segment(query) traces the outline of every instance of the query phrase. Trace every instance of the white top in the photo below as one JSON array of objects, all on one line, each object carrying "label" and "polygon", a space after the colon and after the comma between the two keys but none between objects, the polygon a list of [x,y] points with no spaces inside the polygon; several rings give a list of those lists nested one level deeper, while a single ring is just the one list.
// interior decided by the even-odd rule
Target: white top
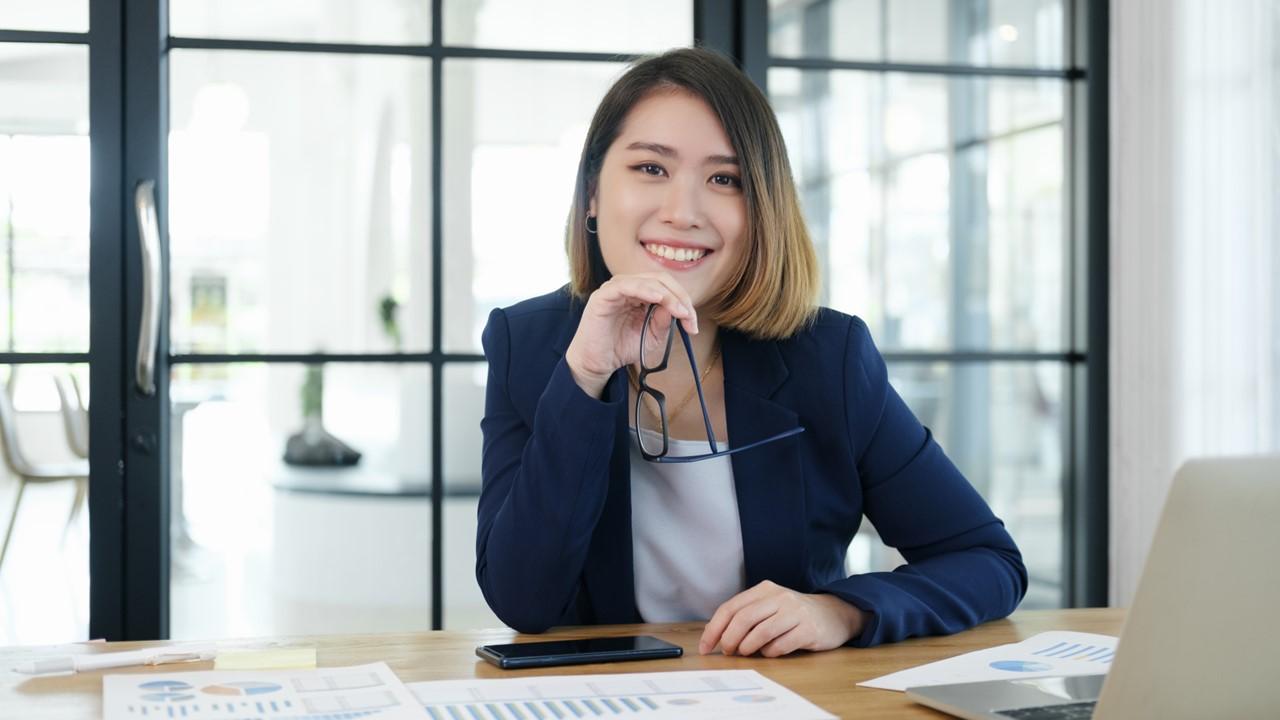
[{"label": "white top", "polygon": [[[741,528],[730,459],[722,456],[693,463],[656,463],[643,460],[632,430],[630,467],[634,578],[637,608],[644,622],[707,621],[721,604],[745,588],[745,571]],[[706,441],[669,440],[669,456],[706,454],[710,451]],[[721,442],[716,447],[728,449]]]}]

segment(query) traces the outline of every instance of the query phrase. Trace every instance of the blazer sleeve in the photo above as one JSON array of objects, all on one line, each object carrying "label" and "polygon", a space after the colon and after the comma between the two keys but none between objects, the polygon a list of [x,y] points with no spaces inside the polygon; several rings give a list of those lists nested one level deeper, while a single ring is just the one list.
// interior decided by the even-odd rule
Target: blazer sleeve
[{"label": "blazer sleeve", "polygon": [[835,581],[820,589],[873,614],[867,628],[849,644],[866,647],[916,636],[950,634],[1011,613],[1026,593],[1028,577],[1019,551],[1000,520],[939,447],[928,429],[922,426],[888,382],[885,364],[863,322],[855,318],[851,325],[845,353],[845,406],[856,465],[861,479],[865,514],[887,544],[899,550],[908,563],[892,571],[862,574]]},{"label": "blazer sleeve", "polygon": [[519,632],[542,632],[559,621],[574,603],[591,536],[604,505],[610,456],[613,449],[618,402],[607,403],[588,396],[574,381],[563,358],[557,363],[539,398],[531,427],[514,405],[511,392],[512,382],[539,382],[520,375],[525,366],[512,356],[508,318],[502,309],[492,311],[481,339],[489,367],[482,431],[482,488],[478,508],[476,577],[487,602],[501,620]]}]

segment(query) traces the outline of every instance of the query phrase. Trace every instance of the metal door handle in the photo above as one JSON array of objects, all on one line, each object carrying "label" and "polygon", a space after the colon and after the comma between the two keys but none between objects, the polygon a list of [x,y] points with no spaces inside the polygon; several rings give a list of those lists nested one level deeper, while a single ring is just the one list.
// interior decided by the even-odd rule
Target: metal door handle
[{"label": "metal door handle", "polygon": [[139,392],[149,396],[155,394],[155,367],[159,329],[159,306],[161,291],[161,263],[159,229],[154,193],[155,180],[142,180],[137,186],[135,192],[135,206],[142,263],[142,299],[136,365],[136,385]]}]

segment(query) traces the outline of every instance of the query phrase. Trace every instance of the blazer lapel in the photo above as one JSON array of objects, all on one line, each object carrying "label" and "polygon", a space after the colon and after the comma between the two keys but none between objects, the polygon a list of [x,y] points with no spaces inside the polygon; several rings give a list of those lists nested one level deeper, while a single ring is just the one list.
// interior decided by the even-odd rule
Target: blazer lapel
[{"label": "blazer lapel", "polygon": [[[629,429],[626,410],[629,389],[625,370],[618,370],[613,374],[603,393],[602,400],[606,402],[621,400],[621,408],[616,417],[616,439],[610,462],[606,500],[592,536],[591,545],[584,567],[583,576],[593,617],[581,619],[585,622],[620,624],[642,622],[635,602],[630,487]],[[555,349],[563,356],[576,331],[583,309],[581,302],[572,300],[566,328],[557,339]]]},{"label": "blazer lapel", "polygon": [[[768,579],[795,590],[808,591],[805,531],[806,511],[800,447],[805,435],[800,434],[731,456],[742,534],[747,588]],[[787,378],[788,370],[776,343],[751,340],[736,332],[722,330],[726,417],[730,447],[738,447],[795,428],[800,424],[798,415],[787,407],[773,401],[771,397]]]}]

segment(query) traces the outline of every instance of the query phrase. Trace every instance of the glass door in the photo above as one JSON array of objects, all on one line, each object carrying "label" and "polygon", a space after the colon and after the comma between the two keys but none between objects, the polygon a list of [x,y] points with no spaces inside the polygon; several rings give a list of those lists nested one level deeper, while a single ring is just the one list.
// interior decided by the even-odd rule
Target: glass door
[{"label": "glass door", "polygon": [[0,441],[4,463],[0,471],[0,645],[85,639],[89,609],[89,532],[86,494],[89,472],[87,456],[90,326],[89,318],[90,130],[88,1],[0,4]]}]

